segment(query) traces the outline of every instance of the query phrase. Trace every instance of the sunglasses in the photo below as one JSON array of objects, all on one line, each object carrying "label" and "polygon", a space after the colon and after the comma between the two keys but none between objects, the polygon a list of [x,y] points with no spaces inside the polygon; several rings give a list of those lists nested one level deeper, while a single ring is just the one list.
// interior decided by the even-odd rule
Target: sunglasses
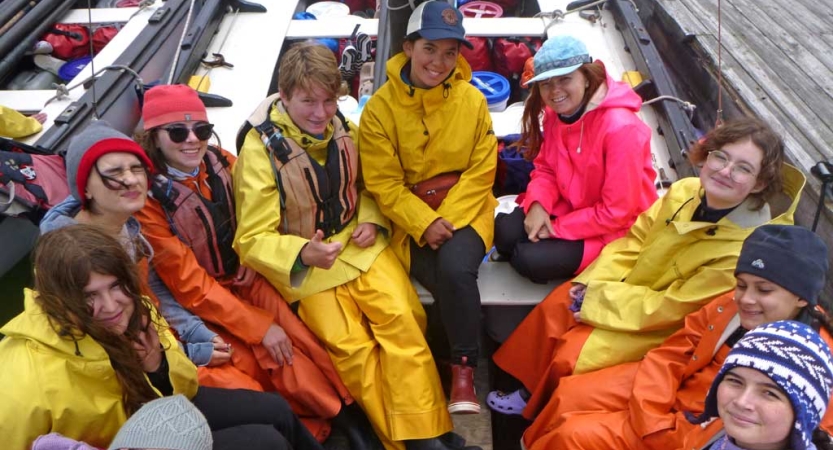
[{"label": "sunglasses", "polygon": [[186,141],[190,133],[193,132],[196,137],[201,141],[207,141],[212,135],[214,125],[209,123],[200,123],[191,128],[184,125],[174,125],[161,128],[166,131],[170,140],[175,143],[181,143]]}]

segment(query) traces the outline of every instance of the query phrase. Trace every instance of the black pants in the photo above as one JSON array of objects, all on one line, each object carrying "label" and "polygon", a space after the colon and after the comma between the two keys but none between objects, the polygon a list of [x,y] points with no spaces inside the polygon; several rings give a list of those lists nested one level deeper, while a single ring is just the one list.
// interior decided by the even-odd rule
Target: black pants
[{"label": "black pants", "polygon": [[524,228],[525,213],[521,207],[517,207],[511,214],[498,214],[495,220],[495,246],[500,255],[508,259],[513,268],[520,274],[537,283],[545,283],[551,280],[571,278],[579,267],[583,256],[584,246],[584,241],[572,241],[555,238],[531,242]]},{"label": "black pants", "polygon": [[482,240],[473,228],[468,226],[454,232],[452,238],[447,241],[436,251],[427,245],[421,247],[412,239],[410,246],[411,265],[410,272],[434,297],[433,309],[429,323],[429,336],[434,336],[430,329],[438,323],[443,326],[450,346],[450,359],[453,364],[460,364],[463,357],[467,357],[467,364],[475,367],[479,353],[479,341],[481,326],[480,296],[477,281],[479,267],[485,254],[485,248]]},{"label": "black pants", "polygon": [[201,386],[192,401],[206,418],[213,435],[215,450],[234,450],[238,449],[261,450],[322,450],[322,447],[301,423],[288,404],[279,394],[238,389],[221,389]]}]

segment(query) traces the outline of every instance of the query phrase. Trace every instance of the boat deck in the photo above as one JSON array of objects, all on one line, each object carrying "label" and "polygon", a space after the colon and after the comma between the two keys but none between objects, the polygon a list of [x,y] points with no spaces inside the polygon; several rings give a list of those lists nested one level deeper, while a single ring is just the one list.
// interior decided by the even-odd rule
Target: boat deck
[{"label": "boat deck", "polygon": [[[796,0],[788,2],[772,0],[720,0],[722,9],[722,69],[725,91],[724,104],[738,107],[742,113],[755,115],[771,124],[785,138],[788,159],[808,176],[808,185],[797,218],[802,225],[811,226],[820,189],[820,182],[810,174],[810,168],[819,161],[833,159],[833,74],[833,28],[829,25],[833,17],[833,1]],[[641,7],[655,9],[654,14],[663,24],[663,31],[691,51],[713,77],[717,75],[718,47],[718,0],[650,0],[641,3]],[[833,245],[833,211],[828,207],[818,230],[829,245]],[[709,93],[716,105],[717,91],[713,89]]]}]

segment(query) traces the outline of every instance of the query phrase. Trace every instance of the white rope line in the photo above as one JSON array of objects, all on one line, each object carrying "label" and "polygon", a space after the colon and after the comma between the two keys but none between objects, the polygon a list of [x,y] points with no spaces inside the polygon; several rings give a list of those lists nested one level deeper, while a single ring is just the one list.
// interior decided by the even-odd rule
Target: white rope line
[{"label": "white rope line", "polygon": [[195,2],[195,0],[191,0],[185,22],[183,31],[178,44],[176,48],[173,63],[171,67],[171,70],[167,84],[172,84],[174,76],[180,55],[181,51],[181,47],[185,37],[188,32]]},{"label": "white rope line", "polygon": [[63,99],[69,96],[70,91],[86,84],[88,81],[93,80],[102,73],[109,70],[116,70],[130,73],[136,79],[140,86],[142,85],[142,79],[137,72],[129,67],[121,65],[113,65],[109,66],[106,66],[85,79],[69,87],[62,83],[60,84],[53,83],[53,86],[56,87],[56,94],[45,102],[44,107],[53,101]]},{"label": "white rope line", "polygon": [[693,111],[697,108],[694,104],[676,97],[668,95],[663,95],[653,99],[643,102],[642,106],[646,106],[660,101],[668,100],[675,101],[683,105],[683,108],[688,111]]},{"label": "white rope line", "polygon": [[414,0],[408,0],[408,3],[405,4],[397,7],[392,7],[390,4],[390,0],[386,0],[387,5],[387,9],[390,11],[395,11],[404,9],[410,7],[413,11],[416,7],[414,4]]}]

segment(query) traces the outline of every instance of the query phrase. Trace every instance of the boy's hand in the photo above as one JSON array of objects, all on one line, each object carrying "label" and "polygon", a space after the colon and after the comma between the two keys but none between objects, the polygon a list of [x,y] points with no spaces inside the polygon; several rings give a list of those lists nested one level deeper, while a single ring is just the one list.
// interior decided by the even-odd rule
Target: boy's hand
[{"label": "boy's hand", "polygon": [[361,248],[365,248],[369,247],[375,243],[377,228],[375,224],[371,223],[361,223],[356,228],[351,236],[351,242]]},{"label": "boy's hand", "polygon": [[330,269],[333,265],[335,261],[342,249],[342,245],[340,242],[326,243],[323,240],[323,231],[317,229],[315,234],[309,242],[303,248],[300,253],[301,262],[307,266],[312,266],[324,269]]}]

